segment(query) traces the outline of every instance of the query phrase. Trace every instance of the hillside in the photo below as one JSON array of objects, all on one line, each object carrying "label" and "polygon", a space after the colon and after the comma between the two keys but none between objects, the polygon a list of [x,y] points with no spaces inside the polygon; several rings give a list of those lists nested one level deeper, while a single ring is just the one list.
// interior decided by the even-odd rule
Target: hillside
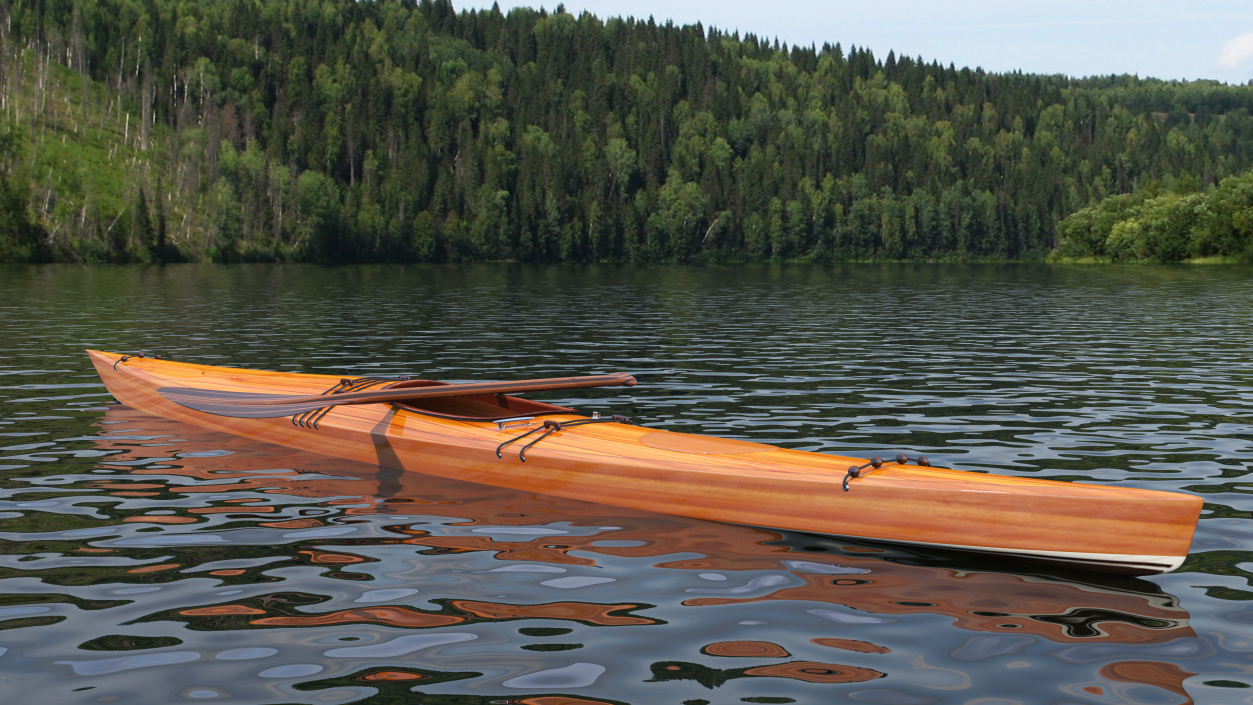
[{"label": "hillside", "polygon": [[1212,83],[987,73],[839,46],[791,47],[701,27],[528,10],[457,12],[447,1],[314,0],[103,0],[59,4],[19,0],[0,5],[0,261],[274,261],[644,261],[710,259],[1015,259],[1043,257],[1056,246],[1059,221],[1118,193],[1198,191],[1253,168],[1253,88]]},{"label": "hillside", "polygon": [[121,95],[62,65],[51,63],[44,53],[34,50],[16,52],[7,47],[0,57],[0,193],[5,194],[0,213],[0,236],[0,261],[108,260],[110,244],[122,250],[132,223],[118,218],[126,214],[151,157],[136,120],[126,110]]}]

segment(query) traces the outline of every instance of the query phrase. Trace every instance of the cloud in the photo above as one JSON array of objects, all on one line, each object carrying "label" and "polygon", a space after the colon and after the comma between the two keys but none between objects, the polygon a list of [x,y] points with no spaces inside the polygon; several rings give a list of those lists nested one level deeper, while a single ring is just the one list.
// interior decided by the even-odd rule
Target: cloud
[{"label": "cloud", "polygon": [[1253,32],[1247,32],[1227,42],[1215,63],[1215,69],[1237,70],[1253,60]]}]

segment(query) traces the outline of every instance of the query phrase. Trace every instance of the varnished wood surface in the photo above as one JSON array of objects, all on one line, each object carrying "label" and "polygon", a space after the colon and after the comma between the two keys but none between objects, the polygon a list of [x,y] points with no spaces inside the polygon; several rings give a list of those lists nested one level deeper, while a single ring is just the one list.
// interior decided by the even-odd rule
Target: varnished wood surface
[{"label": "varnished wood surface", "polygon": [[[794,552],[775,531],[686,518],[495,487],[479,486],[416,472],[397,473],[373,464],[363,464],[199,429],[116,404],[103,415],[95,444],[115,461],[135,461],[130,483],[108,475],[92,485],[116,496],[142,484],[153,490],[162,488],[171,473],[200,481],[179,486],[179,492],[204,495],[235,491],[272,492],[342,504],[345,516],[376,517],[380,508],[373,501],[364,507],[350,496],[381,499],[403,543],[446,551],[490,553],[496,561],[596,567],[599,554],[650,562],[660,569],[705,572],[777,571],[782,563],[805,583],[760,594],[691,595],[684,605],[711,605],[805,601],[844,605],[863,612],[888,615],[926,614],[948,617],[956,628],[992,634],[1025,634],[1058,643],[1159,644],[1196,636],[1176,599],[1147,582],[981,570],[955,571],[942,565],[909,565],[884,559],[897,551],[853,545],[809,559],[853,569],[854,573],[828,574],[795,571],[806,556]],[[482,533],[434,534],[405,519],[449,512],[475,526],[531,526],[563,519],[585,527],[615,527],[613,537],[631,545],[604,546],[602,531],[562,535],[558,545],[529,535],[502,542]],[[193,516],[218,512],[220,506],[189,509],[190,516],[132,516],[129,523],[197,523]],[[312,562],[325,565],[363,562],[331,545],[309,551]],[[172,446],[154,447],[134,444],[125,429],[140,427],[145,434],[177,439]],[[259,526],[291,530],[324,526],[317,518],[261,522]],[[176,468],[148,461],[173,454],[181,458]],[[311,481],[291,467],[321,473]],[[252,513],[264,508],[244,503],[238,509]],[[1087,618],[1074,614],[1077,606],[1090,610]]]},{"label": "varnished wood surface", "polygon": [[[314,395],[337,383],[340,377],[232,369],[134,357],[113,369],[120,355],[88,351],[105,384],[120,401],[140,410],[207,428],[315,452],[441,476],[595,502],[710,520],[818,533],[1011,552],[1052,552],[1122,556],[1185,556],[1201,506],[1200,498],[1184,494],[887,464],[851,481],[852,492],[840,488],[847,466],[864,464],[864,459],[813,453],[611,423],[574,427],[552,435],[529,450],[524,464],[512,446],[497,460],[495,447],[528,428],[497,429],[496,424],[433,418],[374,404],[338,407],[320,421],[318,430],[294,426],[288,418],[242,419],[214,416],[175,405],[156,393],[162,387],[191,387],[231,392]],[[545,416],[558,421],[579,420],[580,415]],[[728,453],[709,452],[725,440]]]}]

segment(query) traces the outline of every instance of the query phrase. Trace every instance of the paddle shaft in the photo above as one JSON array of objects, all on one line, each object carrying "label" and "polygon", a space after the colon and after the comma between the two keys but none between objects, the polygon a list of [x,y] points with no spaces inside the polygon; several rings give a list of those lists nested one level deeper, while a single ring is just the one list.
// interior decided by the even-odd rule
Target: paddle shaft
[{"label": "paddle shaft", "polygon": [[216,408],[230,407],[241,411],[247,409],[263,412],[268,407],[283,407],[308,406],[313,409],[342,405],[376,403],[486,394],[520,393],[538,391],[613,386],[633,386],[637,383],[634,377],[624,372],[606,375],[526,380],[507,382],[489,382],[441,385],[306,396],[293,396],[236,392],[223,392],[193,388],[163,388],[158,392],[170,401],[194,408],[201,408],[206,404]]}]

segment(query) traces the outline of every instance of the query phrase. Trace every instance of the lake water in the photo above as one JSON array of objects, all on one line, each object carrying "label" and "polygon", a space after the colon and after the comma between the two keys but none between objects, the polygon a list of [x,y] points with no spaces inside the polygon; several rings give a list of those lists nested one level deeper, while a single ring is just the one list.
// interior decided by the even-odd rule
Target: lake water
[{"label": "lake water", "polygon": [[[186,265],[163,267],[6,267],[0,271],[0,687],[6,702],[143,704],[176,702],[590,705],[596,703],[1116,704],[1253,703],[1253,325],[1253,269],[1234,267],[905,266],[545,267],[512,266],[356,267]],[[926,453],[937,466],[1199,493],[1207,502],[1187,563],[1175,573],[1145,578],[1115,578],[663,516],[394,471],[209,432],[114,405],[82,352],[87,348],[155,353],[190,362],[339,374],[411,374],[457,382],[630,371],[639,387],[541,395],[588,412],[624,413],[646,425],[861,456]]]}]

